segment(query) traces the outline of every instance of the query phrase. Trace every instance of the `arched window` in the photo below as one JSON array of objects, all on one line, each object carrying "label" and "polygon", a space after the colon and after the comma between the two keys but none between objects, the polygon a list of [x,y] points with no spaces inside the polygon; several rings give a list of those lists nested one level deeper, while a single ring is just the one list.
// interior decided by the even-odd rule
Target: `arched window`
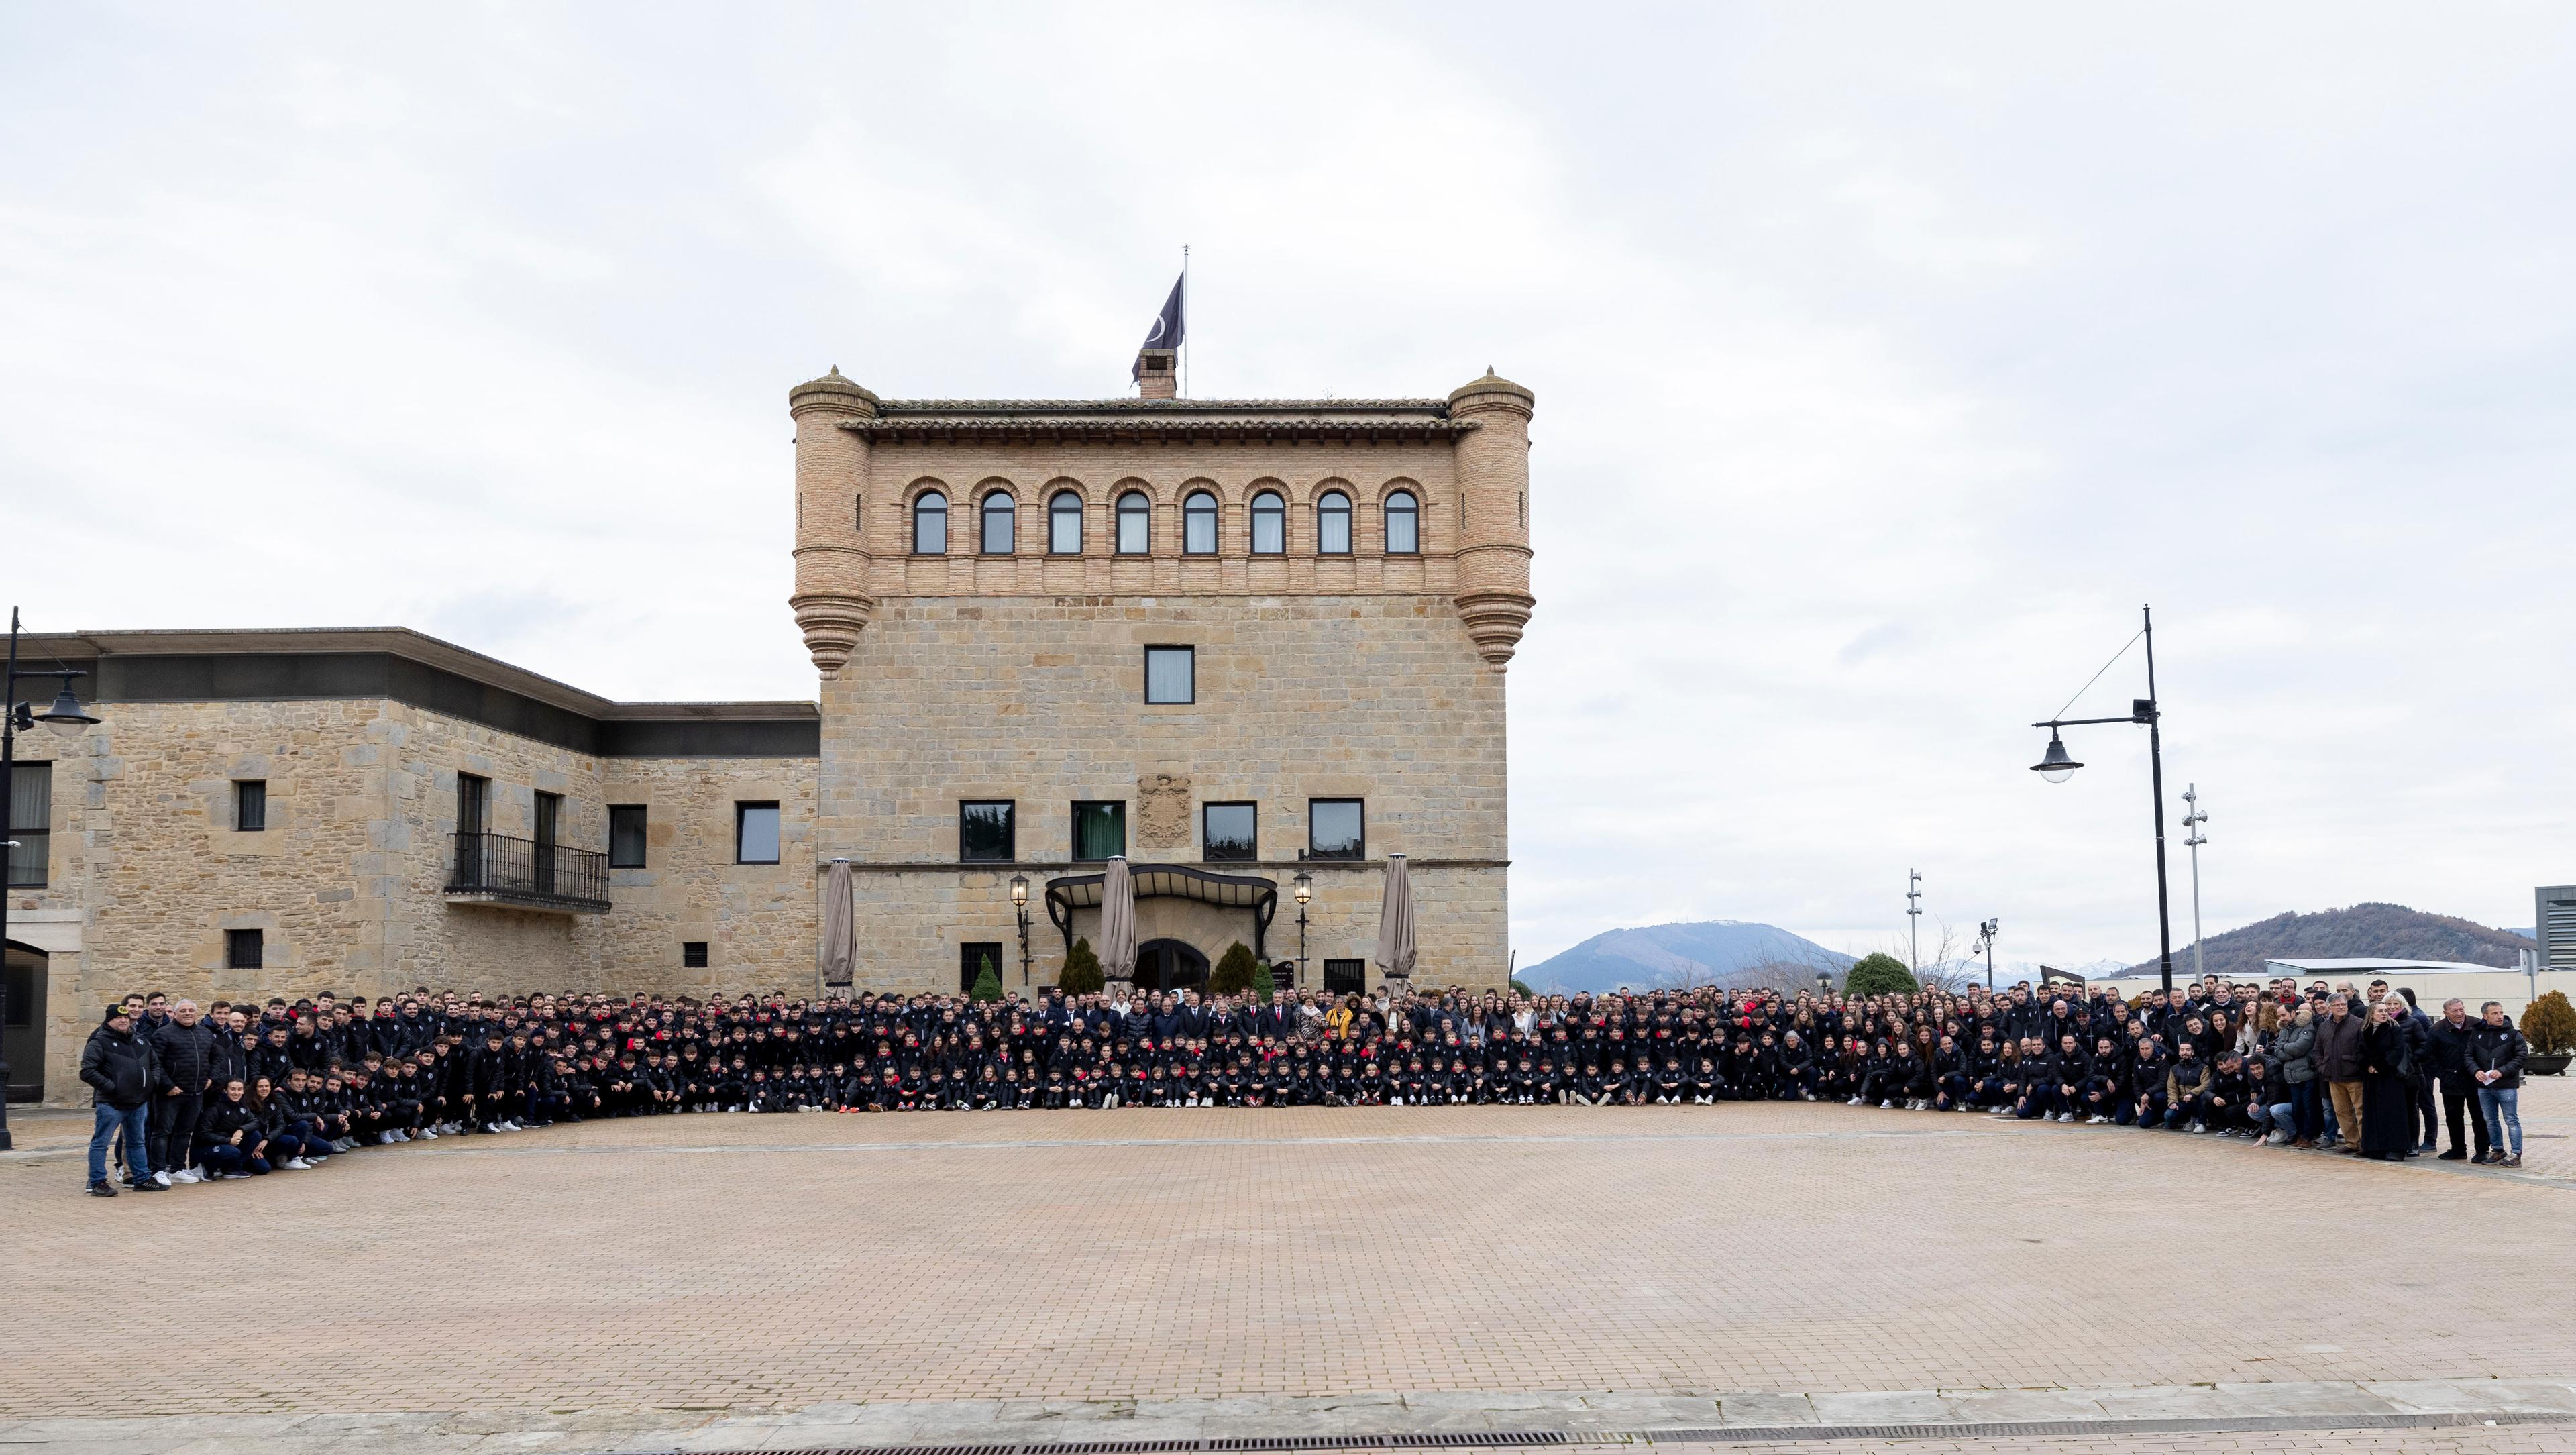
[{"label": "arched window", "polygon": [[1390,495],[1385,504],[1385,551],[1390,554],[1415,554],[1420,552],[1419,509],[1416,497],[1408,491],[1398,490]]},{"label": "arched window", "polygon": [[1352,550],[1352,512],[1350,498],[1341,491],[1326,491],[1319,499],[1317,508],[1318,552],[1324,554],[1349,554]]},{"label": "arched window", "polygon": [[1015,503],[1008,493],[998,490],[984,497],[981,513],[981,552],[985,554],[1012,554],[1014,547]]},{"label": "arched window", "polygon": [[1188,554],[1216,554],[1218,547],[1218,502],[1213,494],[1203,491],[1190,494],[1184,502],[1184,551]]},{"label": "arched window", "polygon": [[1075,491],[1068,490],[1055,493],[1049,503],[1049,552],[1057,554],[1079,554],[1082,549],[1082,499]]},{"label": "arched window", "polygon": [[913,551],[917,554],[943,555],[948,551],[948,503],[944,495],[936,491],[927,491],[917,499],[913,508]]},{"label": "arched window", "polygon": [[1147,495],[1141,491],[1131,491],[1121,495],[1116,504],[1115,544],[1118,554],[1142,555],[1149,553],[1151,504]]},{"label": "arched window", "polygon": [[1285,549],[1284,504],[1281,495],[1265,490],[1255,495],[1251,503],[1251,551],[1255,554],[1283,554]]}]

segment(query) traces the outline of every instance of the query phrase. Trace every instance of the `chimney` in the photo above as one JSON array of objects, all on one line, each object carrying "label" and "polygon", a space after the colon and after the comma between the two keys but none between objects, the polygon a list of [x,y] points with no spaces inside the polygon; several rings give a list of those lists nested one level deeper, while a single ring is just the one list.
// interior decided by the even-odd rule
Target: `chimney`
[{"label": "chimney", "polygon": [[1141,350],[1136,362],[1135,375],[1140,387],[1140,397],[1146,399],[1171,399],[1177,397],[1177,350],[1147,348]]}]

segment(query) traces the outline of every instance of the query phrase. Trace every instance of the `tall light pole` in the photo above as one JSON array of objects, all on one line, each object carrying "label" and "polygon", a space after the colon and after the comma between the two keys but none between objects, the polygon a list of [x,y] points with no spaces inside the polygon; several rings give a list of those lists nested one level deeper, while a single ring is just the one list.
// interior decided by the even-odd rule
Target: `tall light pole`
[{"label": "tall light pole", "polygon": [[2063,727],[2118,723],[2148,726],[2150,733],[2151,785],[2155,842],[2162,988],[2169,994],[2172,988],[2172,966],[2164,810],[2161,783],[2160,714],[2155,685],[2151,607],[2142,607],[2142,637],[2146,643],[2147,698],[2134,699],[2130,716],[2075,720],[2057,719],[2031,724],[2051,730],[2051,738],[2040,762],[2030,766],[2045,782],[2064,782],[2084,764],[2071,758],[2058,733]]},{"label": "tall light pole", "polygon": [[1030,921],[1027,908],[1031,883],[1025,874],[1016,874],[1010,882],[1010,899],[1014,905],[1023,963],[1023,984],[1025,989],[1031,985]]},{"label": "tall light pole", "polygon": [[2209,841],[2198,826],[2207,823],[2209,815],[2199,809],[2195,784],[2188,784],[2181,797],[2188,809],[2181,821],[2186,830],[2186,845],[2191,851],[2191,867],[2194,934],[2194,979],[2205,978],[2205,969],[2199,885],[2197,867],[2197,848]]},{"label": "tall light pole", "polygon": [[[20,626],[18,610],[12,607],[4,678],[0,676],[0,804],[14,803],[15,734],[41,723],[64,737],[74,737],[100,720],[84,711],[72,692],[71,680],[86,674],[66,668],[21,673],[17,667]],[[43,714],[32,713],[32,703],[18,700],[15,689],[21,680],[60,678],[60,688],[51,706]],[[4,1041],[0,1041],[0,1152],[13,1149],[13,1136],[7,1122],[7,1089],[10,1073]],[[0,965],[4,965],[9,903],[5,871],[0,871]],[[0,972],[0,1027],[7,1022],[7,976]],[[10,809],[0,805],[0,839],[6,839]],[[17,840],[7,839],[8,850],[18,847]],[[8,856],[0,851],[0,863]]]},{"label": "tall light pole", "polygon": [[1971,953],[1981,948],[1987,958],[1988,978],[1988,987],[1991,996],[1995,986],[1994,963],[1994,948],[1999,919],[1989,918],[1980,923],[1978,940]]},{"label": "tall light pole", "polygon": [[1312,896],[1313,882],[1311,874],[1301,868],[1293,878],[1293,894],[1298,907],[1299,949],[1297,976],[1301,989],[1310,985],[1307,975],[1307,937],[1308,917],[1307,906]]},{"label": "tall light pole", "polygon": [[1919,886],[1923,878],[1918,871],[1909,868],[1909,889],[1907,893],[1909,924],[1909,970],[1919,973],[1919,918],[1922,912],[1920,905],[1921,894]]}]

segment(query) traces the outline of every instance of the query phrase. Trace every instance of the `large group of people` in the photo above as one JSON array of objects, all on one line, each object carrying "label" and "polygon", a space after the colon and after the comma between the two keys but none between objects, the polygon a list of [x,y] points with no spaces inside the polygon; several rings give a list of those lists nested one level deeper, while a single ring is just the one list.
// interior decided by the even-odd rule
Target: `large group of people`
[{"label": "large group of people", "polygon": [[441,994],[229,1004],[136,994],[109,1008],[81,1058],[98,1109],[87,1169],[92,1194],[115,1196],[111,1159],[131,1191],[306,1170],[363,1148],[601,1118],[717,1112],[871,1113],[1045,1108],[1518,1105],[1636,1106],[1798,1100],[2160,1130],[2392,1160],[2433,1152],[2445,1118],[2455,1159],[2519,1166],[2523,1038],[2498,1004],[2420,1009],[2406,989],[2225,984],[2213,978],[2125,1001],[2106,989],[1932,990],[1872,996],[1713,987],[1565,997],[1465,990],[1239,996],[1131,992],[993,1000],[889,993],[807,998]]}]

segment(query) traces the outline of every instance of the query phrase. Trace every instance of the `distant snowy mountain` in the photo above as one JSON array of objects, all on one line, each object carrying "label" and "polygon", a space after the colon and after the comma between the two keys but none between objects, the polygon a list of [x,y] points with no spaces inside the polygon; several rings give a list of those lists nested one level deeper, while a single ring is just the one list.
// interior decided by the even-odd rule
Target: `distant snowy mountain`
[{"label": "distant snowy mountain", "polygon": [[1611,930],[1519,972],[1519,980],[1539,991],[1611,991],[1623,985],[1638,989],[1725,982],[1772,967],[1795,966],[1804,973],[1793,978],[1804,981],[1818,969],[1842,970],[1854,959],[1769,924],[1723,920]]}]

